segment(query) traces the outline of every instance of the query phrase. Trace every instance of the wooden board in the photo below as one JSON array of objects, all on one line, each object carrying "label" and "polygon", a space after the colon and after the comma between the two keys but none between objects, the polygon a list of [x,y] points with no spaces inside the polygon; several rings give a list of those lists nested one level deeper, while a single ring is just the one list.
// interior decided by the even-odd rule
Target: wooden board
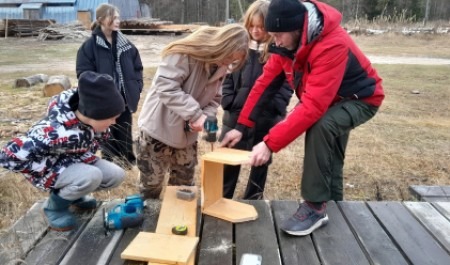
[{"label": "wooden board", "polygon": [[[176,191],[181,187],[171,186],[167,186],[165,191],[157,226],[155,233],[163,234],[172,235],[172,227],[176,225],[186,225],[188,228],[188,232],[187,236],[194,237],[196,236],[197,220],[197,196],[193,201],[189,201],[178,199],[176,196]],[[198,193],[198,188],[194,186],[192,187],[185,187],[195,192],[196,197]]]},{"label": "wooden board", "polygon": [[[95,211],[89,211],[87,212],[76,212],[75,215],[77,222],[77,227],[71,231],[63,232],[49,230],[45,235],[26,257],[25,262],[27,265],[31,265],[36,264],[36,265],[47,264],[58,264],[65,256],[76,240],[77,240],[88,223],[95,214]],[[101,203],[98,203],[98,207],[101,207]]]},{"label": "wooden board", "polygon": [[427,186],[415,185],[411,185],[409,188],[410,192],[416,197],[420,200],[425,201],[431,202],[444,201],[450,201],[450,186]]},{"label": "wooden board", "polygon": [[202,156],[202,159],[208,161],[214,162],[222,164],[233,165],[239,165],[247,163],[251,162],[250,161],[250,156],[251,152],[236,149],[226,148],[218,148],[212,152],[207,153]]},{"label": "wooden board", "polygon": [[317,255],[311,236],[292,236],[286,233],[279,228],[281,224],[293,215],[296,211],[299,205],[297,201],[272,201],[271,206],[274,217],[275,228],[278,236],[279,248],[282,249],[282,256],[283,264],[298,264],[319,265],[321,264]]},{"label": "wooden board", "polygon": [[123,230],[110,231],[106,236],[103,224],[103,208],[106,207],[106,212],[111,207],[115,205],[115,203],[111,203],[110,205],[102,205],[97,211],[93,217],[89,222],[79,237],[64,257],[60,264],[60,265],[83,264],[107,264],[107,262],[111,253],[118,243],[122,236]]},{"label": "wooden board", "polygon": [[370,207],[377,219],[381,220],[381,223],[390,236],[407,256],[412,264],[450,264],[450,257],[446,251],[439,245],[435,241],[432,236],[412,215],[400,202],[368,202],[369,207]]},{"label": "wooden board", "polygon": [[192,237],[152,233],[144,232],[140,232],[124,251],[122,252],[121,257],[124,259],[157,262],[165,264],[187,264],[188,260],[196,247],[198,242],[198,237]]},{"label": "wooden board", "polygon": [[228,199],[223,198],[218,200],[213,204],[208,207],[203,209],[203,213],[208,215],[222,219],[233,223],[249,221],[254,220],[258,218],[258,214],[254,206],[248,204],[235,201]]},{"label": "wooden board", "polygon": [[339,209],[334,201],[329,201],[327,204],[327,212],[329,219],[329,221],[327,225],[318,229],[312,233],[312,237],[315,242],[319,256],[322,261],[322,264],[326,265],[330,264],[331,265],[368,265],[370,264],[364,253],[359,246],[358,242],[349,227]]},{"label": "wooden board", "polygon": [[236,224],[235,226],[236,264],[240,264],[243,253],[249,253],[261,255],[263,264],[281,265],[280,251],[278,247],[277,239],[273,223],[272,214],[268,202],[261,200],[246,201],[255,207],[260,217],[255,221]]},{"label": "wooden board", "polygon": [[233,224],[229,222],[213,217],[209,216],[205,216],[204,219],[202,233],[202,238],[200,243],[199,252],[199,260],[198,265],[233,265]]},{"label": "wooden board", "polygon": [[[181,200],[176,197],[176,192],[180,187],[171,186],[167,186],[165,190],[162,206],[160,212],[156,233],[171,235],[172,233],[172,227],[178,225],[186,225],[188,228],[188,234],[185,236],[196,237],[197,235],[197,207],[198,201],[197,199],[198,191],[197,187],[182,187],[184,189],[189,189],[195,192],[195,197],[192,201]],[[195,261],[195,255],[193,253],[186,264],[194,265]],[[153,262],[149,262],[148,265],[159,265]]]},{"label": "wooden board", "polygon": [[450,202],[435,202],[431,204],[438,209],[437,210],[449,220],[450,220]]},{"label": "wooden board", "polygon": [[202,208],[206,208],[213,204],[219,200],[223,197],[223,164],[209,161],[202,159],[201,177],[202,195]]},{"label": "wooden board", "polygon": [[437,239],[450,254],[450,222],[434,208],[431,204],[424,202],[404,202],[404,204],[417,218]]},{"label": "wooden board", "polygon": [[8,251],[0,251],[0,264],[10,264],[13,260],[17,261],[23,259],[28,252],[33,248],[35,244],[47,230],[48,226],[42,211],[43,200],[34,204],[23,217],[18,220],[6,233],[2,233],[0,237],[0,244],[1,248]]},{"label": "wooden board", "polygon": [[408,264],[408,263],[375,218],[370,211],[364,202],[351,202],[348,201],[344,202],[339,202],[338,204],[342,210],[345,216],[355,233],[359,241],[366,251],[373,264],[396,265]]}]

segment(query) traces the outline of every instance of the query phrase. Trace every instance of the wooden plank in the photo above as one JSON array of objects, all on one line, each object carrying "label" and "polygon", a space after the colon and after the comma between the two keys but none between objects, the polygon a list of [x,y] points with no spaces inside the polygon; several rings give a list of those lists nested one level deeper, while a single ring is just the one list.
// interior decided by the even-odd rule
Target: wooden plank
[{"label": "wooden plank", "polygon": [[[77,227],[71,231],[65,232],[61,232],[49,230],[45,236],[41,239],[39,241],[30,253],[26,256],[25,263],[28,265],[37,264],[35,265],[46,264],[57,264],[63,259],[65,255],[76,240],[79,237],[83,230],[94,215],[96,211],[83,212],[85,213],[78,212],[74,213],[77,220]],[[102,203],[98,203],[98,207],[100,207]]]},{"label": "wooden plank", "polygon": [[295,201],[271,201],[271,207],[273,212],[275,225],[279,243],[280,253],[282,258],[283,264],[298,264],[319,265],[321,264],[317,255],[311,236],[300,237],[292,236],[282,231],[279,227],[281,224],[295,213],[299,204]]},{"label": "wooden plank", "polygon": [[329,201],[327,204],[327,212],[329,219],[329,221],[327,225],[313,232],[312,237],[320,257],[322,264],[339,265],[339,264],[346,265],[354,264],[355,265],[360,265],[369,264],[364,252],[360,247],[358,242],[352,232],[339,209],[334,201]]},{"label": "wooden plank", "polygon": [[240,264],[240,260],[243,254],[246,253],[258,254],[262,256],[262,264],[281,265],[281,259],[274,227],[271,210],[267,201],[258,200],[246,201],[256,208],[259,216],[259,218],[253,221],[241,223],[235,225],[236,264]]},{"label": "wooden plank", "polygon": [[202,159],[201,177],[202,193],[202,207],[203,209],[208,207],[223,197],[223,164],[218,163],[209,161]]},{"label": "wooden plank", "polygon": [[450,202],[434,202],[436,203],[432,203],[443,216],[445,216],[450,222]]},{"label": "wooden plank", "polygon": [[207,153],[202,156],[202,160],[203,159],[207,161],[230,165],[239,165],[247,163],[249,163],[250,159],[250,155],[251,153],[252,152],[235,149],[227,148],[218,148],[212,152]]},{"label": "wooden plank", "polygon": [[42,212],[42,206],[45,201],[39,201],[32,206],[23,217],[18,220],[7,232],[1,235],[0,240],[0,246],[3,248],[0,252],[0,264],[8,264],[14,261],[18,261],[24,258],[37,242],[45,233],[48,227],[47,223]]},{"label": "wooden plank", "polygon": [[447,197],[430,196],[423,196],[421,199],[421,201],[430,202],[442,202],[447,201],[445,202],[450,202],[450,199],[445,198]]},{"label": "wooden plank", "polygon": [[203,219],[202,234],[199,251],[198,265],[233,265],[233,227],[232,223],[210,216],[204,216]]},{"label": "wooden plank", "polygon": [[426,200],[431,202],[434,201],[450,201],[450,186],[429,186],[415,185],[411,185],[409,188],[411,193],[415,196],[420,200]]},{"label": "wooden plank", "polygon": [[449,254],[450,252],[450,224],[449,220],[439,213],[431,204],[424,202],[404,202],[404,204],[435,237],[442,245],[446,249]]},{"label": "wooden plank", "polygon": [[[197,233],[197,217],[198,191],[197,187],[183,187],[183,189],[189,189],[196,194],[194,200],[188,201],[178,199],[176,193],[180,187],[172,186],[167,186],[165,190],[163,201],[156,230],[156,233],[170,235],[172,234],[172,227],[179,225],[183,225],[187,226],[188,230],[187,236],[196,237]],[[194,265],[195,261],[195,255],[191,255],[187,264]],[[154,263],[150,263],[147,265],[158,265]]]},{"label": "wooden plank", "polygon": [[367,203],[390,236],[406,255],[409,260],[412,264],[450,264],[450,256],[446,252],[425,229],[400,202],[369,202]]},{"label": "wooden plank", "polygon": [[100,207],[81,234],[69,250],[60,264],[62,265],[79,264],[107,264],[108,261],[112,252],[117,245],[123,234],[123,230],[110,231],[106,236],[103,224],[103,208],[107,207],[106,212],[112,206],[111,204],[115,205],[115,202],[108,205],[106,204]]},{"label": "wooden plank", "polygon": [[160,210],[161,206],[161,200],[147,200],[145,203],[144,214],[145,218],[143,224],[138,228],[132,228],[126,229],[117,247],[112,254],[111,261],[110,259],[109,264],[119,265],[120,264],[132,265],[143,264],[147,264],[147,262],[141,262],[128,260],[124,260],[119,256],[137,235],[140,231],[151,232],[155,232],[157,224]]},{"label": "wooden plank", "polygon": [[373,264],[394,265],[408,264],[408,263],[386,233],[372,214],[364,202],[347,202],[339,202],[338,204],[342,210],[347,220],[350,224],[353,230],[355,235],[359,240],[360,244],[364,247]]},{"label": "wooden plank", "polygon": [[133,240],[127,248],[122,252],[121,257],[125,259],[156,262],[167,264],[187,264],[188,260],[196,247],[198,242],[198,237],[191,237],[144,232],[140,232]]},{"label": "wooden plank", "polygon": [[[172,186],[167,186],[164,195],[156,229],[155,233],[161,234],[172,235],[172,227],[178,225],[185,225],[188,227],[188,231],[187,236],[192,237],[196,237],[197,219],[197,212],[196,214],[197,207],[197,198],[191,201],[182,200],[177,198],[176,193],[180,187]],[[197,187],[189,187],[197,196],[198,192]]]},{"label": "wooden plank", "polygon": [[245,203],[239,202],[229,199],[222,198],[218,200],[213,204],[203,209],[203,213],[212,216],[234,223],[243,222],[254,220],[258,218],[258,213],[254,207],[254,206]]}]

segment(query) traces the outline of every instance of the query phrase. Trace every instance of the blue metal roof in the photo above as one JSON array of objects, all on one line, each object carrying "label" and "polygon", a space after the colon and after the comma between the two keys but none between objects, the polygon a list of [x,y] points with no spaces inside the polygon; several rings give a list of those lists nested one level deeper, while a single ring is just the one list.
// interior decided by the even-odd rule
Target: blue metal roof
[{"label": "blue metal roof", "polygon": [[[92,20],[95,21],[95,11],[98,6],[103,3],[109,3],[118,7],[120,14],[122,20],[136,18],[141,16],[139,2],[138,0],[126,0],[128,1],[120,0],[21,0],[23,1],[15,0],[0,0],[0,19],[8,18],[13,19],[18,19],[23,18],[23,7],[30,8],[33,4],[44,3],[42,7],[43,12],[42,19],[54,19],[57,23],[64,24],[73,22],[77,20],[77,11],[90,11]],[[18,4],[18,7],[2,7],[2,4]]]},{"label": "blue metal roof", "polygon": [[48,6],[44,9],[43,18],[44,19],[53,19],[59,24],[64,24],[71,23],[77,20],[77,16],[76,7],[72,6],[73,7],[59,6]]},{"label": "blue metal roof", "polygon": [[22,10],[17,8],[3,7],[5,8],[0,8],[0,19],[19,19],[23,18],[22,11]]},{"label": "blue metal roof", "polygon": [[23,9],[39,9],[44,5],[41,3],[25,3],[20,6]]},{"label": "blue metal roof", "polygon": [[[0,0],[0,5],[3,4],[14,4],[33,3],[50,3],[57,4],[62,3],[60,4],[66,3],[73,4],[78,0]],[[82,1],[84,0],[80,0]]]}]

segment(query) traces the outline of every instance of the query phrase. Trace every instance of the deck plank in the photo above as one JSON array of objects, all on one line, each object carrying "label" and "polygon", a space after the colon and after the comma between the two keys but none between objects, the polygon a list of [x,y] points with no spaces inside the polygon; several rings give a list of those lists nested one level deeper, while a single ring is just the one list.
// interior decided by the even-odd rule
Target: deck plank
[{"label": "deck plank", "polygon": [[280,224],[282,223],[294,214],[298,207],[298,201],[272,201],[271,206],[274,217],[274,224],[275,224],[278,237],[280,252],[282,258],[283,264],[298,264],[321,265],[312,241],[311,236],[297,237],[287,234],[279,228]]},{"label": "deck plank", "polygon": [[16,261],[23,260],[32,249],[41,237],[46,233],[48,226],[42,212],[42,207],[44,200],[35,203],[27,212],[24,216],[17,221],[8,231],[0,236],[0,246],[2,247],[0,253],[0,264],[12,264]]},{"label": "deck plank", "polygon": [[[49,229],[43,238],[39,240],[39,241],[33,249],[27,256],[25,260],[25,264],[29,265],[54,264],[58,264],[64,257],[72,245],[80,235],[87,224],[95,214],[95,210],[90,212],[80,213],[74,213],[77,221],[77,227],[71,231],[65,232],[61,232],[50,230]],[[98,207],[100,207],[102,203],[98,203]]]},{"label": "deck plank", "polygon": [[364,252],[360,248],[359,244],[335,202],[329,201],[327,204],[327,212],[329,219],[329,221],[327,225],[313,232],[312,237],[319,254],[320,259],[324,265],[330,264],[331,265],[368,265],[369,263]]},{"label": "deck plank", "polygon": [[450,257],[442,247],[434,239],[428,232],[413,216],[405,207],[401,202],[368,202],[369,207],[371,208],[377,218],[382,224],[391,237],[405,254],[412,264],[428,264],[443,265],[450,264]]},{"label": "deck plank", "polygon": [[[99,265],[103,264],[107,264],[111,254],[123,235],[123,230],[110,231],[106,236],[103,224],[103,216],[102,209],[106,206],[102,205],[91,220],[78,238],[69,250],[60,264],[62,265],[81,264],[95,264]],[[107,212],[111,206],[110,204],[105,207]]]},{"label": "deck plank", "polygon": [[235,228],[236,264],[239,264],[241,258],[244,253],[249,253],[262,255],[262,264],[281,265],[281,260],[280,253],[278,248],[277,239],[273,222],[272,213],[268,202],[263,200],[253,200],[244,202],[253,205],[258,213],[258,218],[253,221],[244,222],[235,224]]},{"label": "deck plank", "polygon": [[352,202],[346,201],[344,202],[339,202],[338,204],[353,229],[361,244],[365,249],[373,264],[396,265],[408,264],[408,263],[383,229],[376,219],[372,214],[364,202]]},{"label": "deck plank", "polygon": [[450,186],[429,186],[415,185],[411,185],[409,188],[410,192],[417,198],[420,200],[429,202],[446,201],[450,201]]},{"label": "deck plank", "polygon": [[432,203],[443,216],[445,216],[450,222],[450,202],[434,202],[436,203]]},{"label": "deck plank", "polygon": [[419,220],[437,239],[450,254],[450,222],[434,208],[431,204],[424,202],[404,202],[404,204]]},{"label": "deck plank", "polygon": [[203,217],[203,224],[201,234],[201,240],[199,246],[199,252],[198,265],[233,265],[233,227],[232,223],[211,216],[205,215]]}]

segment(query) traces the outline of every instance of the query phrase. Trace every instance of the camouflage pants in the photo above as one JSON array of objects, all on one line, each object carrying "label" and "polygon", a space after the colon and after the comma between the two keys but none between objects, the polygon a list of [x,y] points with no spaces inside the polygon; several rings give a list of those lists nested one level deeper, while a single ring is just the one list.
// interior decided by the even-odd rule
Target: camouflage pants
[{"label": "camouflage pants", "polygon": [[178,186],[185,185],[191,186],[195,184],[194,175],[195,167],[198,163],[197,158],[197,142],[183,149],[177,149],[169,146],[149,136],[142,131],[140,131],[137,148],[137,165],[140,171],[140,191],[145,199],[154,198],[159,198],[163,187],[166,173],[169,172],[169,176],[168,185]]}]

